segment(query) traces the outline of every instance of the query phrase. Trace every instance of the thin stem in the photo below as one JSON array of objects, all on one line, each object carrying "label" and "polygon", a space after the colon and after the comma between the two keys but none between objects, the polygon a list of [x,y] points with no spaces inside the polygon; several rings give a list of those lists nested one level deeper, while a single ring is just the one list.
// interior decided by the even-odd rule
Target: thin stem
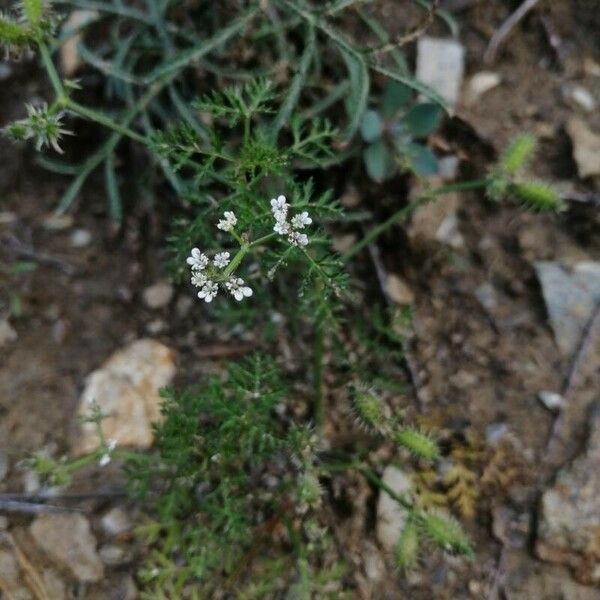
[{"label": "thin stem", "polygon": [[40,41],[38,42],[38,46],[43,63],[55,93],[57,97],[57,101],[62,103],[66,97],[65,91],[60,78],[52,60],[49,50],[45,43]]},{"label": "thin stem", "polygon": [[89,108],[83,106],[70,99],[66,99],[66,108],[77,114],[102,125],[149,147],[150,142],[146,137],[135,132],[123,125],[116,122],[104,114]]},{"label": "thin stem", "polygon": [[314,392],[314,404],[313,406],[314,418],[317,429],[321,429],[324,425],[325,417],[324,401],[323,380],[324,339],[324,321],[325,314],[322,306],[320,306],[315,323],[313,376]]},{"label": "thin stem", "polygon": [[252,248],[263,244],[268,241],[269,241],[277,236],[277,234],[275,233],[270,233],[256,240],[249,244],[249,248]]},{"label": "thin stem", "polygon": [[463,182],[441,186],[430,191],[423,195],[418,197],[407,205],[392,215],[385,221],[374,227],[359,241],[342,256],[343,261],[347,262],[357,254],[364,248],[370,244],[384,232],[392,226],[405,219],[421,206],[433,201],[439,196],[447,193],[484,188],[488,184],[486,179]]}]

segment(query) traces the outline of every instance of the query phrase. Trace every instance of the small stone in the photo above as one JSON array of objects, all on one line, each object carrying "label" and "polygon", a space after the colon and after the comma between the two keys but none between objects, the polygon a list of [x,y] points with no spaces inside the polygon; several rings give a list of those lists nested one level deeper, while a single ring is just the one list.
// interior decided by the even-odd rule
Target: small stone
[{"label": "small stone", "polygon": [[562,87],[562,94],[566,101],[570,104],[583,109],[586,111],[591,112],[595,110],[597,105],[595,100],[591,93],[587,89],[582,86],[574,84],[567,84]]},{"label": "small stone", "polygon": [[67,514],[49,514],[36,517],[30,527],[30,531],[38,546],[46,552],[57,564],[68,569],[79,582],[96,582],[102,580],[104,573],[103,565],[96,551],[96,540],[92,533],[88,520],[82,514],[71,513]]},{"label": "small stone", "polygon": [[435,236],[437,240],[455,249],[459,249],[465,246],[464,238],[459,229],[459,221],[456,213],[449,213],[442,221],[437,231]]},{"label": "small stone", "polygon": [[546,304],[548,315],[557,345],[565,357],[570,358],[576,350],[579,344],[583,333],[600,299],[600,262],[586,261],[578,262],[569,269],[559,263],[546,261],[541,261],[534,264],[537,276],[541,284],[543,296]]},{"label": "small stone", "polygon": [[387,293],[392,300],[398,304],[403,305],[410,305],[414,304],[415,299],[412,291],[406,282],[400,277],[394,274],[389,274],[386,279],[386,289]]},{"label": "small stone", "polygon": [[77,229],[70,235],[70,243],[73,248],[83,248],[89,245],[92,240],[92,236],[91,232],[85,229]]},{"label": "small stone", "polygon": [[[408,515],[408,511],[382,489],[379,494],[377,509],[376,535],[379,542],[385,550],[389,552],[393,551],[407,520]],[[410,490],[412,486],[410,478],[401,470],[394,466],[389,465],[385,468],[382,479],[387,486],[400,496],[406,495]]]},{"label": "small stone", "polygon": [[18,335],[14,328],[9,323],[8,319],[0,319],[0,348],[4,347],[18,339]]},{"label": "small stone", "polygon": [[153,309],[159,309],[168,305],[172,298],[174,291],[172,285],[169,283],[164,281],[160,281],[146,288],[143,293],[143,300],[147,307]]},{"label": "small stone", "polygon": [[441,179],[445,181],[452,181],[456,179],[458,172],[458,168],[460,164],[460,158],[455,155],[448,155],[438,159],[438,174]]},{"label": "small stone", "polygon": [[[89,375],[86,386],[80,398],[79,415],[83,416],[89,414],[91,404],[94,400],[103,412],[109,416],[103,420],[101,425],[105,438],[116,440],[118,446],[149,448],[153,441],[152,423],[161,420],[159,390],[170,383],[175,374],[175,354],[171,349],[152,339],[141,339],[131,343],[113,354],[100,368]],[[80,433],[74,441],[73,451],[77,456],[98,449],[99,443],[95,423],[82,423]]]},{"label": "small stone", "polygon": [[156,319],[146,324],[146,330],[149,334],[153,335],[157,335],[164,332],[167,328],[167,324],[164,320],[160,319]]},{"label": "small stone", "polygon": [[496,291],[492,284],[488,283],[484,283],[475,290],[475,295],[486,312],[491,315],[496,311],[498,305]]},{"label": "small stone", "polygon": [[26,494],[32,494],[39,491],[41,487],[40,477],[38,473],[33,470],[29,469],[24,472],[23,477],[23,487]]},{"label": "small stone", "polygon": [[101,519],[101,526],[108,535],[117,536],[129,532],[132,527],[131,521],[127,513],[121,507],[115,507],[106,513]]},{"label": "small stone", "polygon": [[573,118],[567,124],[567,131],[571,139],[573,147],[573,154],[578,170],[580,177],[584,178],[600,174],[600,135],[593,132],[585,122],[578,118]]},{"label": "small stone", "polygon": [[464,73],[464,59],[465,51],[463,46],[458,41],[451,39],[446,39],[424,36],[419,38],[417,45],[417,58],[416,77],[419,82],[429,86],[439,93],[452,108],[457,103]]},{"label": "small stone", "polygon": [[100,558],[105,565],[111,567],[115,567],[121,565],[125,562],[127,562],[126,551],[122,547],[114,545],[102,545],[98,552]]},{"label": "small stone", "polygon": [[69,228],[73,225],[74,220],[71,215],[55,215],[53,214],[48,216],[43,219],[42,224],[44,228],[50,231],[62,231]]},{"label": "small stone", "polygon": [[7,211],[0,211],[0,225],[10,225],[14,224],[17,220],[17,216],[16,213]]},{"label": "small stone", "polygon": [[557,412],[562,409],[565,403],[564,397],[560,394],[555,392],[549,391],[540,391],[538,394],[538,398],[546,408],[553,412]]},{"label": "small stone", "polygon": [[372,581],[380,581],[384,578],[386,571],[385,562],[378,548],[369,541],[363,551],[364,561],[364,571],[367,578]]},{"label": "small stone", "polygon": [[600,519],[600,468],[600,405],[596,404],[591,412],[589,435],[585,451],[568,466],[560,471],[553,486],[545,491],[541,501],[536,548],[538,555],[544,560],[566,564],[574,569],[576,577],[583,583],[599,583],[594,578],[600,571],[600,539],[598,535]]},{"label": "small stone", "polygon": [[13,71],[11,65],[5,62],[1,62],[3,63],[0,63],[0,81],[3,81],[10,78],[12,75]]},{"label": "small stone", "polygon": [[467,90],[465,94],[465,103],[468,105],[473,105],[486,93],[500,84],[502,79],[499,73],[488,71],[482,71],[472,76],[467,86]]},{"label": "small stone", "polygon": [[488,443],[492,446],[497,445],[506,435],[510,431],[506,423],[492,423],[486,427],[486,439]]}]

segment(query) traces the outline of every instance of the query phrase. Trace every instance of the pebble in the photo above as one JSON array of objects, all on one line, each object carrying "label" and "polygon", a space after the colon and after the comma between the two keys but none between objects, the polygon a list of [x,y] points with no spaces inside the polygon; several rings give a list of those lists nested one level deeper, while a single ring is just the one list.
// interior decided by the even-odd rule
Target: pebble
[{"label": "pebble", "polygon": [[567,102],[588,112],[596,110],[597,104],[592,94],[587,89],[582,86],[574,84],[565,84],[561,90],[563,96]]},{"label": "pebble", "polygon": [[4,347],[10,343],[14,342],[18,339],[18,335],[15,329],[9,323],[8,319],[2,319],[0,322],[0,348]]},{"label": "pebble", "polygon": [[417,58],[416,77],[418,81],[432,88],[440,94],[452,108],[458,100],[464,73],[464,62],[465,50],[461,43],[452,39],[424,36],[419,38],[417,45]]},{"label": "pebble", "polygon": [[404,279],[395,274],[389,274],[386,279],[386,289],[387,293],[392,300],[398,304],[403,305],[412,305],[415,300],[414,294]]},{"label": "pebble", "polygon": [[157,335],[164,332],[167,328],[167,324],[164,320],[160,319],[156,319],[146,324],[146,331],[151,335]]},{"label": "pebble", "polygon": [[132,527],[131,521],[126,511],[119,507],[115,507],[107,512],[101,519],[101,525],[103,529],[108,535],[117,536],[129,532]]},{"label": "pebble", "polygon": [[553,412],[557,412],[562,409],[565,403],[564,397],[560,394],[552,391],[540,391],[538,394],[538,398],[546,408]]},{"label": "pebble", "polygon": [[573,148],[573,155],[580,177],[583,178],[600,175],[600,135],[592,131],[586,122],[578,118],[573,118],[567,124],[566,128],[572,142]]},{"label": "pebble", "polygon": [[52,559],[59,565],[65,568],[80,582],[86,582],[90,583],[100,581],[104,575],[104,567],[96,551],[96,539],[92,533],[89,522],[83,515],[75,513],[67,514],[47,514],[36,517],[30,527],[30,532],[36,543]]},{"label": "pebble", "polygon": [[444,218],[437,231],[435,236],[437,240],[455,249],[459,249],[465,246],[465,241],[463,236],[459,229],[459,222],[457,214],[454,212],[447,215]]},{"label": "pebble", "polygon": [[12,69],[11,65],[5,62],[1,62],[3,63],[0,63],[0,81],[3,81],[11,77],[13,72]]},{"label": "pebble", "polygon": [[456,155],[448,155],[438,159],[438,175],[445,181],[452,181],[456,179],[458,173],[458,169],[460,164],[460,158]]},{"label": "pebble", "polygon": [[506,423],[492,423],[486,427],[486,439],[488,443],[493,446],[499,443],[506,435],[510,431]]},{"label": "pebble", "polygon": [[85,229],[77,229],[70,235],[70,243],[73,248],[83,248],[89,245],[92,240],[92,236],[91,232]]},{"label": "pebble", "polygon": [[486,93],[500,84],[502,79],[499,73],[488,71],[481,71],[481,72],[474,74],[469,81],[465,95],[465,103],[468,105],[473,105]]},{"label": "pebble", "polygon": [[[0,225],[10,225],[14,224],[17,220],[17,216],[16,213],[11,212],[7,211],[0,211]],[[1,62],[0,65],[2,64]]]},{"label": "pebble", "polygon": [[[148,339],[138,339],[112,354],[102,366],[88,376],[85,388],[80,398],[79,415],[84,416],[89,413],[91,402],[96,401],[103,413],[111,415],[102,421],[102,429],[106,439],[114,439],[119,446],[133,447],[142,449],[151,447],[153,440],[152,424],[161,419],[159,389],[169,385],[175,374],[175,354],[170,348],[154,340]],[[82,423],[79,432],[74,441],[73,450],[77,456],[98,448],[99,443],[95,423]]]},{"label": "pebble", "polygon": [[[408,514],[407,510],[385,492],[381,489],[377,505],[376,536],[383,549],[389,552],[393,551],[407,520]],[[407,494],[410,490],[412,486],[412,482],[405,472],[394,466],[390,465],[385,468],[382,478],[383,482],[396,493],[401,496]]]},{"label": "pebble", "polygon": [[119,546],[107,544],[100,547],[98,553],[102,561],[106,566],[113,567],[121,565],[128,560],[126,556],[127,555],[126,550]]},{"label": "pebble", "polygon": [[168,305],[172,298],[174,293],[173,286],[169,283],[165,281],[160,281],[148,287],[143,292],[143,300],[147,307],[153,309],[159,309]]}]

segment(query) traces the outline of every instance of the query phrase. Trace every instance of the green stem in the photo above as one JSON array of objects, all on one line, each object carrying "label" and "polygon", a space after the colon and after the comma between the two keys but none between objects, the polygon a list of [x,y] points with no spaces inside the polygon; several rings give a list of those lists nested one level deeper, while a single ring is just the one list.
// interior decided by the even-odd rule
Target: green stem
[{"label": "green stem", "polygon": [[250,244],[249,243],[249,248],[252,248],[263,244],[268,241],[275,238],[278,235],[275,233],[271,233],[269,234],[264,236],[254,241]]},{"label": "green stem", "polygon": [[314,404],[313,408],[315,424],[318,429],[322,429],[325,421],[324,395],[323,386],[323,370],[324,348],[324,318],[325,314],[322,305],[318,312],[315,324],[313,377],[314,391]]},{"label": "green stem", "polygon": [[372,228],[366,235],[344,254],[342,258],[344,262],[348,261],[370,244],[384,232],[391,227],[409,216],[421,206],[433,201],[439,196],[447,193],[484,188],[487,184],[487,180],[483,179],[452,184],[441,186],[430,191],[423,195],[418,197],[407,205],[389,217],[387,220]]},{"label": "green stem", "polygon": [[248,254],[250,247],[251,246],[243,244],[240,248],[236,254],[228,265],[223,272],[223,277],[228,277],[232,274],[242,261],[244,257]]},{"label": "green stem", "polygon": [[99,112],[81,105],[67,98],[65,106],[67,109],[79,115],[104,126],[145,145],[149,146],[150,142],[146,137],[135,132],[125,126],[114,121],[105,115]]},{"label": "green stem", "polygon": [[45,43],[40,41],[38,42],[38,46],[43,63],[46,70],[52,86],[57,97],[57,102],[62,103],[66,98],[65,91],[60,78],[52,60],[49,50]]}]

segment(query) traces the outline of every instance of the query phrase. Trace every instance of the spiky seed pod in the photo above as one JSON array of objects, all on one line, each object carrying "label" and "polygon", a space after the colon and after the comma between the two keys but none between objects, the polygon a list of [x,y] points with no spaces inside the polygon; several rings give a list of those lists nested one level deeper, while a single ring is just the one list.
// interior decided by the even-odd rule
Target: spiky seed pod
[{"label": "spiky seed pod", "polygon": [[439,449],[436,442],[427,434],[413,427],[405,427],[396,432],[394,438],[397,443],[406,448],[416,456],[424,459],[434,461],[439,457]]},{"label": "spiky seed pod", "polygon": [[515,197],[525,204],[529,208],[540,211],[550,211],[557,212],[564,209],[564,204],[555,191],[548,185],[542,182],[536,181],[529,181],[531,182],[516,183],[511,186],[511,191]]},{"label": "spiky seed pod", "polygon": [[406,524],[402,531],[399,539],[395,548],[394,557],[397,566],[403,570],[409,570],[414,566],[418,559],[420,535],[419,528],[416,522],[411,518]]},{"label": "spiky seed pod", "polygon": [[491,200],[498,202],[504,199],[507,195],[509,183],[505,178],[494,171],[491,177],[487,180],[486,193],[487,197]]},{"label": "spiky seed pod", "polygon": [[502,171],[508,175],[514,175],[524,166],[535,150],[536,145],[536,141],[535,137],[529,134],[523,134],[515,139],[506,150],[502,156],[499,164]]},{"label": "spiky seed pod", "polygon": [[320,503],[323,491],[320,483],[316,475],[311,472],[306,472],[299,475],[298,486],[298,509],[300,514],[304,514],[311,508],[316,508]]},{"label": "spiky seed pod", "polygon": [[353,405],[356,416],[360,423],[369,429],[378,431],[385,419],[385,418],[379,398],[371,392],[364,389],[356,389],[353,398]]},{"label": "spiky seed pod", "polygon": [[23,27],[4,14],[0,13],[0,42],[7,45],[12,46],[26,45],[29,41],[29,36],[27,30]]},{"label": "spiky seed pod", "polygon": [[429,512],[421,515],[422,527],[424,532],[431,541],[445,550],[467,555],[472,557],[473,553],[473,549],[469,539],[464,532],[461,526],[452,516],[439,512]]},{"label": "spiky seed pod", "polygon": [[35,28],[40,25],[44,14],[44,5],[43,0],[22,0],[22,8],[24,16],[31,27]]}]

